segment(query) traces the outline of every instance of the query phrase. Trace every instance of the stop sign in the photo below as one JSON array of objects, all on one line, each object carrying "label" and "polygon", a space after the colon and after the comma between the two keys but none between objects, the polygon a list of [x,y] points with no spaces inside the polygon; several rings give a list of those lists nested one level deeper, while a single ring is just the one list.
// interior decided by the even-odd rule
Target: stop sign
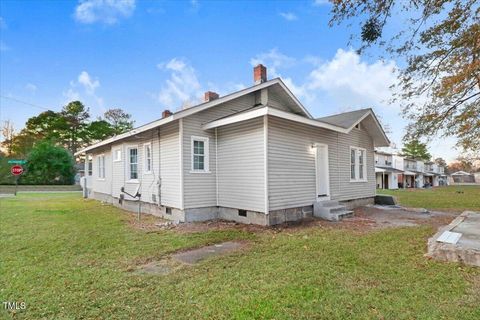
[{"label": "stop sign", "polygon": [[23,167],[19,165],[15,165],[11,167],[11,171],[12,175],[16,175],[14,176],[21,175],[23,172]]}]

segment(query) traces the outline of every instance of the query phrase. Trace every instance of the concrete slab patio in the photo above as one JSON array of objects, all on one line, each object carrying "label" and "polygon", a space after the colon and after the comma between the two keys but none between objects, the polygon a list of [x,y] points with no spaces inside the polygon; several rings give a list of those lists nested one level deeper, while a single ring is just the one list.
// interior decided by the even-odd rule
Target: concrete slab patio
[{"label": "concrete slab patio", "polygon": [[[428,251],[427,256],[443,261],[462,262],[466,264],[480,267],[480,212],[465,211],[451,222],[449,225],[439,228],[439,230],[433,237],[428,240]],[[461,235],[457,243],[449,243],[441,242],[439,238],[447,231],[461,234]]]}]

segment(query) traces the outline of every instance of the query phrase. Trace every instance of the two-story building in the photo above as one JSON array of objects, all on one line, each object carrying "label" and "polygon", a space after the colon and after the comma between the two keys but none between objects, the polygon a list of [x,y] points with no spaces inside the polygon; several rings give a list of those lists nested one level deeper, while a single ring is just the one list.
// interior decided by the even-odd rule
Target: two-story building
[{"label": "two-story building", "polygon": [[375,150],[375,157],[376,186],[379,189],[418,188],[442,186],[447,185],[447,177],[444,166],[439,165],[431,161],[424,161],[401,156],[394,152],[390,152]]},{"label": "two-story building", "polygon": [[403,159],[400,157],[392,153],[381,151],[375,151],[375,163],[376,181],[376,185],[378,189],[398,189],[400,184],[399,179],[400,174],[403,173]]}]

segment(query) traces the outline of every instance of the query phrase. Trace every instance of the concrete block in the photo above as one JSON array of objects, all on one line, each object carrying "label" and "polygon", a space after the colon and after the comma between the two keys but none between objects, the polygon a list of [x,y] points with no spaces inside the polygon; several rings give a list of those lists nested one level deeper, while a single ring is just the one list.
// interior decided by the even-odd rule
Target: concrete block
[{"label": "concrete block", "polygon": [[397,205],[397,202],[394,196],[388,195],[379,194],[375,196],[375,204],[382,205]]}]

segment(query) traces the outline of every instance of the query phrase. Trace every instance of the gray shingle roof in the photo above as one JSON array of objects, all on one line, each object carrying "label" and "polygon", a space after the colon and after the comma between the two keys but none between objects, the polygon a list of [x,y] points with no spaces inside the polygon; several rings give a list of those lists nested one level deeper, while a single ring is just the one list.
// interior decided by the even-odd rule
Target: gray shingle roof
[{"label": "gray shingle roof", "polygon": [[368,108],[369,109],[362,109],[354,111],[342,113],[330,116],[318,118],[316,120],[347,129],[351,127],[361,118],[368,112],[372,110]]}]

